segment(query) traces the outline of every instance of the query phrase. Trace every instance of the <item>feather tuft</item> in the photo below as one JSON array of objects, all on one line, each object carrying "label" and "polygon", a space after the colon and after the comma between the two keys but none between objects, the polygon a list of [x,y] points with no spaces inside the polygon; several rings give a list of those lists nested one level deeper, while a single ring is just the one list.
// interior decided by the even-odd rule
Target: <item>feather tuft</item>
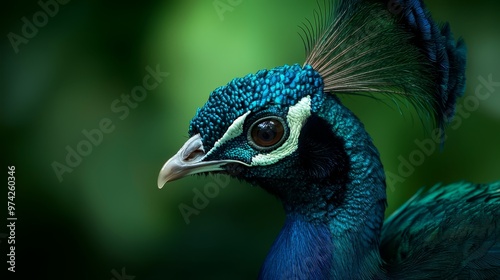
[{"label": "feather tuft", "polygon": [[463,94],[465,83],[465,43],[460,39],[456,43],[447,23],[441,29],[433,20],[421,0],[351,0],[339,0],[319,5],[319,12],[315,12],[313,21],[306,21],[302,29],[302,36],[306,52],[306,65],[310,65],[324,78],[324,91],[333,94],[367,95],[379,98],[384,95],[396,100],[407,102],[415,107],[421,118],[431,117],[440,129],[444,129],[445,124],[451,120],[455,110],[456,99]]}]

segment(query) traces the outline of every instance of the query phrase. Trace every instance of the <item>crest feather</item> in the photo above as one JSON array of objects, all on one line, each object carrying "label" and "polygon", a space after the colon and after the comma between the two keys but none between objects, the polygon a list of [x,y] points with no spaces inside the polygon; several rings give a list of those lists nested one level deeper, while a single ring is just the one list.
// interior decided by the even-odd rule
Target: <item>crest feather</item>
[{"label": "crest feather", "polygon": [[465,82],[465,45],[462,40],[455,41],[447,23],[441,29],[433,20],[421,0],[349,0],[325,1],[314,14],[314,21],[306,21],[302,27],[306,58],[305,64],[309,64],[322,76],[325,85],[323,90],[332,94],[346,94],[367,95],[377,98],[384,94],[392,99],[402,100],[414,106],[421,116],[429,116],[435,120],[437,126],[442,129],[454,114],[456,98],[463,94]]}]

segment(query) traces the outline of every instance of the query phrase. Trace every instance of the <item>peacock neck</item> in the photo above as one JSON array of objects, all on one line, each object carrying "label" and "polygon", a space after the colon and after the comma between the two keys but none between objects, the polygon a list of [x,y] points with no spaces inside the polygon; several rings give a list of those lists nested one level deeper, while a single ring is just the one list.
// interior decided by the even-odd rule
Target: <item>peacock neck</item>
[{"label": "peacock neck", "polygon": [[349,160],[348,176],[342,180],[308,180],[287,182],[275,193],[283,203],[287,216],[285,224],[274,244],[261,270],[260,279],[289,279],[288,274],[292,276],[297,275],[299,279],[383,279],[379,249],[379,240],[386,206],[385,177],[379,155],[370,138],[357,118],[335,98],[326,98],[322,107],[324,111],[317,112],[318,117],[327,121],[334,134],[344,139],[344,150]]},{"label": "peacock neck", "polygon": [[[369,203],[364,200],[354,198],[341,209],[330,206],[331,211],[323,212],[311,212],[306,215],[297,211],[288,212],[293,208],[285,207],[287,212],[284,226],[274,243],[261,270],[259,279],[383,279],[384,275],[381,269],[382,262],[379,251],[379,240],[385,206],[385,201]],[[353,192],[353,196],[359,196],[361,192]],[[370,208],[363,208],[365,204],[370,204]],[[326,221],[323,216],[331,216]],[[360,185],[359,190],[364,189]]]}]

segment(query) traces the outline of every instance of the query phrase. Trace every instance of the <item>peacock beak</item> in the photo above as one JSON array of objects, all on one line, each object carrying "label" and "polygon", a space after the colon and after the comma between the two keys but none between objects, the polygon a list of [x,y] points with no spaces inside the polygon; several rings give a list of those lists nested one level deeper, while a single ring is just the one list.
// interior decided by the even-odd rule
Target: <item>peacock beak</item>
[{"label": "peacock beak", "polygon": [[188,140],[176,154],[166,162],[159,173],[158,182],[158,186],[161,190],[165,183],[190,175],[206,172],[223,171],[223,166],[229,163],[242,163],[234,160],[226,160],[204,161],[206,154],[199,134],[196,134]]}]

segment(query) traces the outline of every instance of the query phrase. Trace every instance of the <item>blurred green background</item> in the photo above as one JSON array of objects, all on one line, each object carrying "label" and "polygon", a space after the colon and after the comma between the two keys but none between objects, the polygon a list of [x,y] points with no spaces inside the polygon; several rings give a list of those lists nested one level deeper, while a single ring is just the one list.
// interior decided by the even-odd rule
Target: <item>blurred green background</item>
[{"label": "blurred green background", "polygon": [[[10,31],[22,36],[23,16],[31,21],[42,8],[35,0],[5,4],[2,10],[1,77],[2,170],[7,178],[7,165],[16,165],[17,271],[46,279],[118,279],[123,272],[137,279],[255,279],[269,248],[283,223],[284,214],[278,201],[260,189],[232,180],[196,215],[192,215],[188,226],[179,210],[180,203],[192,206],[195,192],[214,182],[210,177],[192,177],[170,183],[160,191],[156,185],[157,175],[164,162],[177,151],[186,139],[189,120],[214,88],[226,84],[230,79],[283,64],[301,63],[305,58],[297,26],[312,13],[316,1],[295,0],[141,1],[69,1],[42,25],[33,37],[20,44],[16,53],[8,37]],[[448,130],[448,139],[442,152],[436,151],[422,159],[408,176],[392,177],[388,187],[389,215],[421,187],[462,180],[489,182],[500,179],[500,87],[494,87],[489,98],[462,117],[462,123]],[[491,0],[463,1],[426,1],[436,20],[449,21],[456,36],[464,37],[468,46],[467,95],[473,96],[480,83],[479,77],[500,81],[500,2]],[[419,150],[414,140],[429,138],[418,119],[367,98],[351,97],[344,101],[364,122],[379,149],[387,172],[398,174],[402,159],[410,160],[413,151]],[[75,149],[86,138],[81,131],[96,129],[105,117],[111,120],[114,130],[103,137],[71,172],[63,173],[61,183],[51,165],[55,162],[66,164],[67,146]],[[125,115],[112,111],[112,104],[128,93],[143,82],[149,66],[170,74]],[[0,248],[2,261],[6,253],[6,239],[1,239]],[[219,13],[213,4],[227,5],[228,10]],[[6,206],[6,188],[1,195]]]}]

